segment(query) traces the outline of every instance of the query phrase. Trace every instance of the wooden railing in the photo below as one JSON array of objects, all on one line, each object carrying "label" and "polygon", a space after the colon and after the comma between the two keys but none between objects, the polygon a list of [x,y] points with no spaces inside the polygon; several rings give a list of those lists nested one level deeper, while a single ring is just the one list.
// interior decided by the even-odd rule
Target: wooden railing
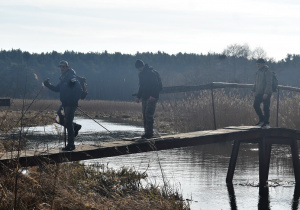
[{"label": "wooden railing", "polygon": [[[162,94],[173,93],[185,92],[203,90],[207,90],[223,88],[249,88],[249,89],[253,88],[254,85],[253,84],[249,84],[231,83],[217,82],[213,82],[211,83],[202,85],[192,86],[176,86],[164,87],[162,91],[161,92]],[[278,90],[286,90],[291,91],[300,92],[300,88],[295,87],[278,85]]]},{"label": "wooden railing", "polygon": [[[215,110],[214,99],[214,89],[225,88],[247,88],[252,89],[254,85],[252,84],[247,84],[231,83],[217,82],[213,82],[211,83],[202,85],[192,86],[178,86],[164,87],[162,91],[161,90],[161,94],[177,93],[184,92],[196,91],[205,90],[211,90],[212,105],[213,113],[214,129],[217,129],[216,122]],[[300,88],[288,86],[278,85],[278,88],[276,92],[277,94],[277,100],[276,121],[276,127],[278,127],[278,123],[279,103],[280,91],[283,90],[296,92],[300,92]]]}]

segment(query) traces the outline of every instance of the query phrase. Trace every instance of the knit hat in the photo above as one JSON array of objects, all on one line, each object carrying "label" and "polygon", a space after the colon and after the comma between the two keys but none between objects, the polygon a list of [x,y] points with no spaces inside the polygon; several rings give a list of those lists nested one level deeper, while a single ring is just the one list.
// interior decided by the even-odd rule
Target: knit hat
[{"label": "knit hat", "polygon": [[138,60],[135,62],[135,66],[137,69],[143,67],[145,65],[143,61],[142,60]]},{"label": "knit hat", "polygon": [[68,62],[64,60],[61,60],[59,64],[59,67],[63,66],[61,67],[69,66]]}]

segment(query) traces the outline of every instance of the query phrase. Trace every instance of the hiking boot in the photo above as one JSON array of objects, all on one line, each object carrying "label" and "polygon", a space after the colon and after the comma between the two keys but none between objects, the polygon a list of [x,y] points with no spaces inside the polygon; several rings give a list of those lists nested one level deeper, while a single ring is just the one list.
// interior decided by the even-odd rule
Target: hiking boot
[{"label": "hiking boot", "polygon": [[75,137],[79,134],[78,133],[82,126],[78,124],[77,123],[74,127],[74,135]]},{"label": "hiking boot", "polygon": [[264,124],[264,122],[263,121],[259,121],[256,125],[257,126],[263,126]]},{"label": "hiking boot", "polygon": [[270,128],[270,124],[269,123],[265,123],[260,127],[263,129],[269,129]]},{"label": "hiking boot", "polygon": [[150,139],[154,137],[154,135],[152,134],[145,134],[141,136],[143,137],[141,138]]},{"label": "hiking boot", "polygon": [[69,145],[69,144],[65,147],[61,149],[64,151],[71,151],[75,150],[75,145]]}]

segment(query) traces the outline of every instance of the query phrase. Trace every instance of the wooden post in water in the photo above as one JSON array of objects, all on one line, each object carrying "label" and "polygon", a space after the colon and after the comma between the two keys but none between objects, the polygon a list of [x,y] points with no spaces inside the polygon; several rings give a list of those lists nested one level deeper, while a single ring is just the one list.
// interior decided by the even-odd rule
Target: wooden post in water
[{"label": "wooden post in water", "polygon": [[240,142],[239,140],[235,140],[234,143],[232,151],[229,165],[226,179],[226,183],[228,184],[232,184],[233,176],[234,176],[234,172],[236,165],[236,163],[238,155],[239,150]]},{"label": "wooden post in water", "polygon": [[216,122],[215,112],[214,99],[213,87],[213,83],[211,83],[211,93],[212,103],[213,115],[214,127],[215,131],[217,129]]},{"label": "wooden post in water", "polygon": [[272,144],[277,144],[290,145],[291,149],[295,180],[296,186],[300,187],[300,165],[298,148],[297,139],[297,133],[293,134],[286,138],[279,139],[273,136],[266,135],[266,132],[258,141],[252,140],[246,142],[241,140],[235,140],[233,147],[230,161],[227,174],[226,181],[227,184],[232,184],[233,177],[237,159],[239,150],[240,142],[249,143],[259,143],[259,186],[262,187],[266,186],[268,180],[271,152]]},{"label": "wooden post in water", "polygon": [[259,186],[265,186],[267,182],[269,173],[270,154],[271,152],[271,144],[266,142],[266,141],[265,137],[264,137],[260,139],[259,144]]},{"label": "wooden post in water", "polygon": [[293,160],[294,173],[296,185],[299,185],[300,183],[300,170],[299,155],[298,148],[297,139],[295,136],[292,140],[291,145],[292,160]]}]

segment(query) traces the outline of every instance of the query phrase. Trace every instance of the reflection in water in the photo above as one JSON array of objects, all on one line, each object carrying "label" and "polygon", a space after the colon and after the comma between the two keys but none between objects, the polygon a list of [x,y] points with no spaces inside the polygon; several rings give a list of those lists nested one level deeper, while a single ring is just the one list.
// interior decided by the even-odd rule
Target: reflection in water
[{"label": "reflection in water", "polygon": [[231,210],[235,210],[237,209],[236,200],[235,194],[234,192],[234,188],[232,184],[227,184],[227,187],[229,198]]},{"label": "reflection in water", "polygon": [[[258,210],[271,210],[272,202],[270,206],[269,187],[265,186],[266,187],[259,187],[259,193]],[[228,184],[227,187],[229,199],[230,206],[231,210],[237,210],[238,208],[236,200],[235,192],[234,191],[234,187],[232,184]],[[294,189],[294,195],[292,201],[291,209],[294,210],[298,210],[299,199],[300,193],[300,186],[298,185],[299,186],[296,185]]]},{"label": "reflection in water", "polygon": [[294,194],[292,202],[292,210],[297,210],[298,208],[299,203],[300,189],[300,185],[296,185],[295,187]]},{"label": "reflection in water", "polygon": [[[274,205],[270,205],[269,188],[269,187],[264,186],[266,187],[259,187],[259,195],[258,210],[270,210],[272,209],[271,206],[276,206]],[[238,208],[236,202],[236,198],[233,185],[232,184],[228,184],[227,186],[231,210],[237,210]],[[300,193],[300,186],[298,185],[296,185],[294,189],[294,195],[292,201],[291,209],[294,210],[298,210],[299,199]]]},{"label": "reflection in water", "polygon": [[[207,210],[222,209],[273,209],[292,209],[297,204],[295,202],[291,203],[293,199],[294,187],[294,177],[291,158],[286,151],[287,148],[279,146],[272,147],[272,152],[270,165],[269,180],[271,184],[269,188],[259,189],[258,185],[259,171],[259,162],[257,144],[246,144],[241,146],[233,180],[234,186],[226,185],[226,178],[232,147],[232,143],[222,143],[220,144],[214,144],[183,148],[161,151],[127,155],[118,157],[104,158],[96,160],[88,161],[86,163],[96,162],[105,164],[109,163],[109,167],[118,168],[123,166],[132,167],[142,172],[146,171],[150,181],[155,180],[156,183],[163,184],[162,175],[159,165],[161,165],[165,176],[164,178],[169,181],[170,186],[177,188],[183,194],[184,198],[192,200],[191,205],[191,209],[203,209]],[[297,200],[294,195],[294,201]],[[158,154],[159,160],[157,159]]]},{"label": "reflection in water", "polygon": [[268,210],[270,209],[269,192],[269,187],[265,186],[260,186],[259,189],[259,195],[258,210]]}]

